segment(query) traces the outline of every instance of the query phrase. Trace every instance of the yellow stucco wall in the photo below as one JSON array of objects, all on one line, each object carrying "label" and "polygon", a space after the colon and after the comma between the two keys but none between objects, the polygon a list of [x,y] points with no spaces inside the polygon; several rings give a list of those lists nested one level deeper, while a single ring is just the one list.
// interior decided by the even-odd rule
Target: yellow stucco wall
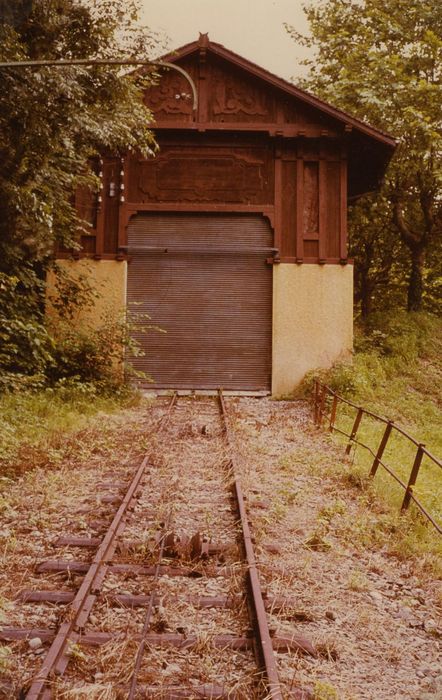
[{"label": "yellow stucco wall", "polygon": [[[282,263],[273,267],[273,330],[272,353],[272,395],[277,396],[290,393],[300,382],[309,370],[331,366],[334,361],[351,357],[353,337],[353,266],[311,264],[297,265]],[[82,312],[78,320],[78,324],[98,327],[106,316],[118,314],[126,308],[127,261],[81,259],[77,261],[69,260],[58,260],[57,264],[71,276],[85,276],[98,293],[94,306]],[[54,272],[50,272],[47,280],[49,298],[54,288]],[[49,303],[48,314],[52,315]]]},{"label": "yellow stucco wall", "polygon": [[[77,278],[81,276],[85,277],[90,285],[96,290],[97,296],[92,307],[85,309],[79,313],[78,323],[93,327],[97,327],[106,316],[116,316],[126,308],[127,269],[127,261],[79,259],[81,260],[57,260],[57,266],[68,273],[70,277]],[[47,277],[48,298],[50,298],[54,291],[55,274],[52,270]],[[48,308],[48,314],[52,316],[50,302]]]},{"label": "yellow stucco wall", "polygon": [[337,360],[351,357],[353,338],[353,267],[349,265],[317,265],[311,264],[295,265],[282,263],[273,267],[273,305],[272,394],[276,396],[289,393],[297,386],[309,370],[331,366]]}]

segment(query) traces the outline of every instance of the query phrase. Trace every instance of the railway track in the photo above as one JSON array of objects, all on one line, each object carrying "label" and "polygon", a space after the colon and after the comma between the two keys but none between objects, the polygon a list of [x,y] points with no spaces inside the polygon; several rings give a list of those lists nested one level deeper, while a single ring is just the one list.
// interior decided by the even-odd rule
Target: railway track
[{"label": "railway track", "polygon": [[[267,614],[290,605],[290,601],[267,598],[261,587],[246,507],[238,472],[227,404],[221,390],[217,399],[195,399],[172,397],[161,409],[163,413],[151,433],[153,447],[126,483],[108,481],[99,487],[107,489],[104,500],[116,507],[101,536],[84,538],[64,534],[56,543],[64,555],[39,562],[36,570],[42,581],[40,589],[22,590],[17,597],[26,606],[58,607],[58,624],[0,629],[0,639],[16,645],[24,644],[44,647],[40,665],[19,692],[18,697],[34,700],[69,697],[99,697],[108,698],[207,698],[212,700],[262,698],[280,700],[284,697],[279,681],[275,652],[315,653],[301,637],[276,637],[269,628]],[[87,515],[94,518],[94,508]]]}]

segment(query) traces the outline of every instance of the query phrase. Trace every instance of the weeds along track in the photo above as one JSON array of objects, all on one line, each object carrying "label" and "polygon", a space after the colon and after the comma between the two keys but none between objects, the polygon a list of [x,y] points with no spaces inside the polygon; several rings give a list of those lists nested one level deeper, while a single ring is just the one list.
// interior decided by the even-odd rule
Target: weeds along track
[{"label": "weeds along track", "polygon": [[[234,698],[242,700],[257,698],[282,699],[274,651],[311,653],[296,636],[283,638],[270,635],[266,610],[274,612],[290,603],[285,600],[267,598],[262,594],[241,485],[237,473],[227,405],[221,391],[218,398],[157,399],[156,409],[161,413],[151,433],[151,450],[132,475],[121,481],[112,476],[96,485],[100,501],[112,509],[107,518],[98,521],[94,504],[84,514],[99,534],[95,537],[77,537],[68,532],[56,541],[57,557],[36,563],[38,586],[18,592],[27,625],[0,629],[0,639],[9,642],[14,653],[22,656],[26,672],[19,687],[10,686],[7,696],[31,700],[55,698],[170,698]],[[29,649],[35,649],[30,662]]]}]

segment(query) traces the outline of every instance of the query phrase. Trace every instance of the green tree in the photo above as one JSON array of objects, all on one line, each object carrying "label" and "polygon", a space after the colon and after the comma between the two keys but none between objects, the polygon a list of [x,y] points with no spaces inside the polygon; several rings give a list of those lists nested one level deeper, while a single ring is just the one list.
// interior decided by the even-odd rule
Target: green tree
[{"label": "green tree", "polygon": [[[3,288],[26,297],[19,327],[14,321],[14,304],[5,303],[1,312],[9,317],[11,334],[24,332],[27,336],[20,341],[9,336],[9,346],[25,347],[34,340],[42,341],[38,328],[42,321],[45,270],[51,263],[56,242],[73,247],[80,224],[73,203],[73,194],[77,186],[98,187],[97,179],[88,163],[103,152],[124,153],[132,146],[145,155],[154,150],[155,142],[149,127],[153,117],[141,98],[143,87],[153,79],[149,70],[142,76],[109,66],[71,67],[16,68],[0,69],[1,88],[0,95],[0,268]],[[48,59],[107,59],[135,56],[146,60],[158,41],[148,30],[137,25],[138,1],[134,0],[24,0],[10,13],[3,2],[0,18],[0,61]],[[36,326],[36,334],[30,333],[27,321]]]},{"label": "green tree", "polygon": [[375,309],[386,308],[400,304],[403,297],[404,254],[398,237],[391,234],[391,215],[388,201],[382,196],[376,195],[366,195],[357,205],[351,208],[349,218],[349,255],[355,260],[355,302],[364,319]]},{"label": "green tree", "polygon": [[[310,26],[311,36],[303,37],[294,28],[286,27],[295,40],[315,50],[314,58],[305,62],[309,67],[309,75],[303,82],[303,86],[348,112],[394,134],[399,140],[399,146],[388,172],[382,196],[388,203],[389,221],[408,251],[409,259],[407,303],[409,311],[422,309],[428,250],[439,246],[442,232],[442,5],[438,0],[320,0],[304,7]],[[364,237],[366,230],[355,235]]]},{"label": "green tree", "polygon": [[[2,270],[20,272],[23,265],[45,263],[53,252],[54,241],[73,240],[78,223],[71,195],[79,184],[95,184],[94,174],[84,165],[94,156],[106,149],[119,153],[132,146],[145,153],[153,147],[153,136],[149,129],[151,115],[141,99],[141,89],[136,80],[111,67],[49,67],[36,69],[2,69],[2,88],[0,98],[0,265]],[[0,27],[1,60],[81,58],[113,58],[123,53],[146,56],[153,42],[147,33],[132,32],[130,24],[136,19],[136,5],[126,0],[96,0],[85,6],[73,0],[34,0],[32,11],[13,27],[5,22]]]}]

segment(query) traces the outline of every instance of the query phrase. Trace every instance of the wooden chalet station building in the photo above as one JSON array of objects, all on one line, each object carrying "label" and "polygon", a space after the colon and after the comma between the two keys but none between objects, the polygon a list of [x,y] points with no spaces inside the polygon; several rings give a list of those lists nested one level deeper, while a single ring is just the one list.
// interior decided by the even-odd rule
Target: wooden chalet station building
[{"label": "wooden chalet station building", "polygon": [[[347,256],[347,202],[377,188],[396,145],[393,138],[329,105],[200,35],[199,41],[186,45],[164,59],[187,71],[197,87],[198,103],[195,110],[187,77],[172,69],[163,73],[159,84],[146,91],[146,104],[153,110],[159,153],[149,160],[131,152],[124,158],[105,158],[102,167],[102,200],[98,211],[90,213],[91,231],[82,237],[82,252],[75,260],[65,255],[59,264],[90,276],[102,296],[97,310],[129,308],[148,317],[165,332],[134,333],[146,354],[132,363],[153,378],[152,388],[265,392],[280,395],[290,392],[310,369],[328,366],[352,352],[353,267]],[[78,197],[84,218],[88,218],[87,204]]]}]

